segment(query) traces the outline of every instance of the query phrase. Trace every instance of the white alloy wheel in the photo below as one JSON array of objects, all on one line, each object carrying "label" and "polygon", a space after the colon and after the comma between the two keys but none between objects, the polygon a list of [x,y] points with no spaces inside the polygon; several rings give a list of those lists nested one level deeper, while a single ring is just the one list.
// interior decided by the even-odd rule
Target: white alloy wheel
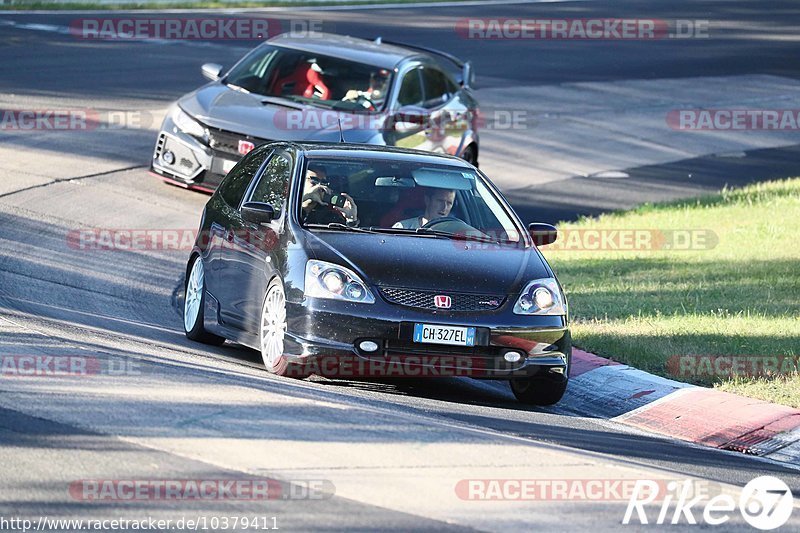
[{"label": "white alloy wheel", "polygon": [[260,329],[260,338],[261,352],[264,363],[269,371],[275,372],[281,361],[284,351],[284,339],[287,328],[286,317],[286,301],[282,283],[278,280],[271,283],[267,292],[263,306]]},{"label": "white alloy wheel", "polygon": [[194,329],[200,310],[204,287],[204,269],[202,261],[199,257],[194,262],[186,289],[184,308],[184,323],[185,331],[190,332]]}]

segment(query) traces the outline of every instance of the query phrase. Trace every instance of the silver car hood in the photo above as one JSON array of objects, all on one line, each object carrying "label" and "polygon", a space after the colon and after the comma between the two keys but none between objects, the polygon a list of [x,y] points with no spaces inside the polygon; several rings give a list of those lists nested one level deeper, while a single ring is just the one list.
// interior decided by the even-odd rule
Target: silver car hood
[{"label": "silver car hood", "polygon": [[[356,115],[310,106],[304,106],[288,101],[285,106],[278,103],[262,103],[265,97],[232,89],[218,82],[214,82],[182,97],[178,103],[182,109],[206,125],[220,129],[269,140],[292,140],[296,141],[313,140],[339,142],[339,128],[332,117],[340,116],[346,142],[359,143],[368,143],[379,132],[377,127],[357,128],[352,125],[369,122],[371,126],[380,122],[377,117],[366,122],[363,115]],[[316,114],[317,119],[304,121],[302,127],[286,127],[287,113],[301,113],[305,110],[311,114]],[[319,123],[328,127],[316,127]],[[324,116],[324,120],[319,120],[319,116]]]}]

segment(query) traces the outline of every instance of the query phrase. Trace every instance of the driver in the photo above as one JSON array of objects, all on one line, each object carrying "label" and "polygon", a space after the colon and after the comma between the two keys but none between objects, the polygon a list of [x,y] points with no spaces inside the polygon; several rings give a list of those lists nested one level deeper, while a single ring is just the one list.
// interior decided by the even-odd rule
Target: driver
[{"label": "driver", "polygon": [[333,205],[329,203],[333,196],[325,167],[317,163],[311,162],[308,166],[302,200],[302,211],[304,223],[311,224],[345,223],[349,225],[358,225],[357,207],[354,199],[346,193],[340,193],[341,205]]},{"label": "driver", "polygon": [[369,87],[364,91],[353,89],[348,90],[342,100],[345,101],[352,101],[358,103],[367,109],[374,109],[380,105],[385,97],[388,86],[390,71],[385,69],[380,69],[382,70],[370,72],[370,78]]},{"label": "driver", "polygon": [[424,192],[425,211],[422,216],[402,220],[394,224],[392,228],[416,229],[423,226],[433,219],[449,216],[455,201],[455,190],[450,189],[428,188]]}]

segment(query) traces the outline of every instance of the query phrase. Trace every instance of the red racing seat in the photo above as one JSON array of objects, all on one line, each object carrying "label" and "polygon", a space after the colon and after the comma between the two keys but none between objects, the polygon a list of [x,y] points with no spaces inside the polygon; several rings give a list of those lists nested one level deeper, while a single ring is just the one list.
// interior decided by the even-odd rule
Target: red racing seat
[{"label": "red racing seat", "polygon": [[403,190],[400,198],[393,208],[386,213],[380,220],[381,227],[389,227],[402,220],[410,218],[416,214],[420,214],[424,212],[425,207],[424,198],[424,187],[414,187],[414,188]]},{"label": "red racing seat", "polygon": [[321,75],[311,67],[310,63],[303,63],[293,72],[289,75],[277,80],[274,86],[273,94],[282,95],[289,94],[302,96],[306,98],[311,98],[316,97],[325,100],[329,99],[330,91],[323,81]]}]

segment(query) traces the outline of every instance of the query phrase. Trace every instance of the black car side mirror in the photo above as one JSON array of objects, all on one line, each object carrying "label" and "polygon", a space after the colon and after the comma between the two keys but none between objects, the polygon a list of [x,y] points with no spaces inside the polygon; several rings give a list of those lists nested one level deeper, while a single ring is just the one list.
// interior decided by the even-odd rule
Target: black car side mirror
[{"label": "black car side mirror", "polygon": [[241,210],[243,219],[248,222],[259,224],[268,223],[275,219],[275,211],[272,205],[262,202],[245,202],[242,206]]},{"label": "black car side mirror", "polygon": [[553,225],[542,223],[529,223],[528,228],[529,232],[534,241],[537,246],[543,246],[551,244],[557,240],[557,230]]}]

